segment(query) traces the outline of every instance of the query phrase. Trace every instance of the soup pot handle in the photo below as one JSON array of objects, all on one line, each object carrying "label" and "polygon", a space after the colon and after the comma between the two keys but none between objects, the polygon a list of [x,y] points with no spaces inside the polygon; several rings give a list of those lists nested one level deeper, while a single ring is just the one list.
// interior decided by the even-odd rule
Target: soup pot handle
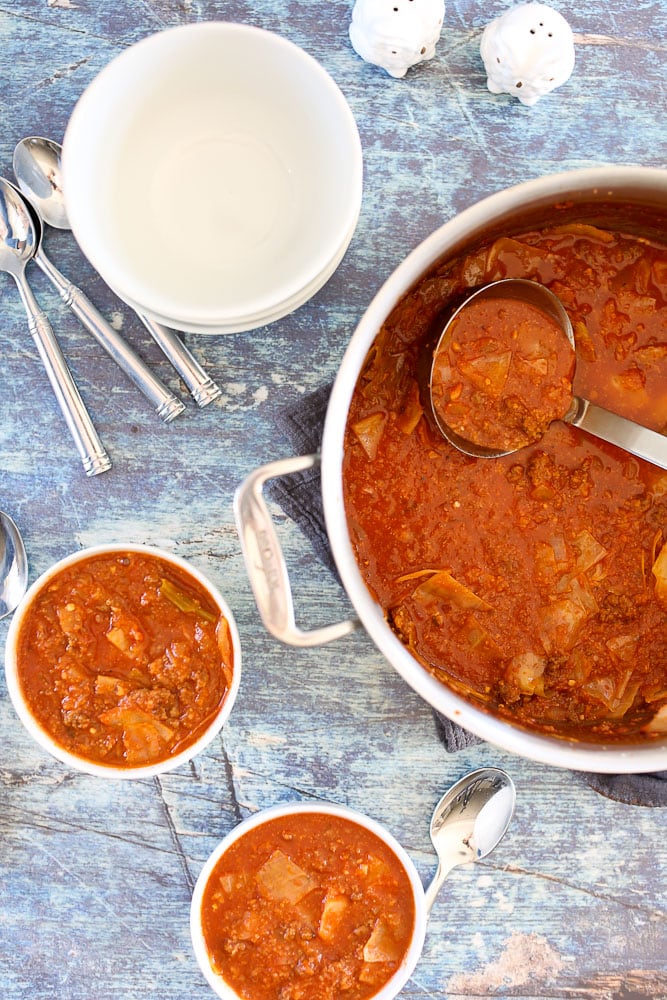
[{"label": "soup pot handle", "polygon": [[265,627],[275,637],[289,645],[307,647],[325,644],[348,634],[358,626],[359,622],[353,619],[311,630],[302,630],[296,625],[290,582],[282,552],[262,490],[267,480],[314,468],[320,464],[319,455],[312,454],[275,461],[253,471],[239,486],[234,497],[234,512],[244,560],[259,613]]}]

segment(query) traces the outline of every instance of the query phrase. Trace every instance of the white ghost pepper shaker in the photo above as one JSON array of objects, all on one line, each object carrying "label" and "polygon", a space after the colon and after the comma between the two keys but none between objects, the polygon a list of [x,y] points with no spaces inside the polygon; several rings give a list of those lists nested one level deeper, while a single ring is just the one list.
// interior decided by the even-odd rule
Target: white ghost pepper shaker
[{"label": "white ghost pepper shaker", "polygon": [[384,68],[392,77],[404,77],[409,67],[434,57],[436,44],[440,36],[445,14],[445,0],[355,0],[349,34],[353,49],[366,61]]},{"label": "white ghost pepper shaker", "polygon": [[517,97],[524,105],[533,106],[540,98],[565,82],[572,73],[575,61],[573,35],[568,23],[559,12],[544,4],[531,2],[514,7],[487,25],[481,37],[480,52],[487,74],[487,87],[493,93],[507,93]]}]

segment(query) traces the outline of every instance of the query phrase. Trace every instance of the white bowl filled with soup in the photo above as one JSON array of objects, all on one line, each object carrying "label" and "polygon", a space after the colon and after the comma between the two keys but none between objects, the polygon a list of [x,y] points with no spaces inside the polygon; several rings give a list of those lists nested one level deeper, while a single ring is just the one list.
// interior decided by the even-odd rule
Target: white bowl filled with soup
[{"label": "white bowl filled with soup", "polygon": [[55,758],[79,771],[111,778],[136,778],[170,770],[201,752],[219,732],[231,711],[241,680],[241,650],[237,629],[231,611],[219,590],[200,571],[181,558],[157,548],[129,543],[86,548],[59,561],[32,584],[12,620],[6,643],[5,669],[9,693],[18,716],[34,739]]},{"label": "white bowl filled with soup", "polygon": [[191,905],[191,934],[195,954],[205,978],[222,1000],[385,1000],[395,997],[411,976],[423,948],[427,917],[423,887],[412,862],[398,842],[377,822],[349,808],[328,803],[293,803],[266,809],[244,821],[223,839],[204,865],[196,884]]}]

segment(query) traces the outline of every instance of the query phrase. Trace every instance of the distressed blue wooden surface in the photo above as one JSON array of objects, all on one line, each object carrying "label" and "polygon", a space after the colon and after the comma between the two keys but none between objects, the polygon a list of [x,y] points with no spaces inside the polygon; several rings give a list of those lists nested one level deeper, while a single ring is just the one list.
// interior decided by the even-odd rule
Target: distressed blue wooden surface
[{"label": "distressed blue wooden surface", "polygon": [[[280,32],[317,57],[341,86],[359,123],[365,154],[365,194],[361,218],[348,254],[327,287],[292,316],[254,333],[187,340],[201,362],[223,386],[223,398],[202,412],[190,403],[187,414],[166,427],[62,305],[39,271],[32,272],[33,288],[53,322],[114,465],[112,472],[86,481],[42,371],[12,282],[0,277],[0,507],[12,514],[25,534],[32,580],[56,558],[89,543],[121,539],[162,545],[193,561],[222,587],[237,617],[246,659],[240,697],[220,739],[191,765],[159,779],[111,784],[69,772],[38,749],[19,725],[0,679],[0,995],[3,1000],[203,1000],[212,995],[195,964],[189,942],[188,905],[195,878],[214,844],[240,819],[259,808],[296,798],[345,802],[382,821],[402,841],[426,881],[436,866],[427,831],[430,813],[442,791],[470,767],[497,763],[513,774],[519,794],[516,818],[501,848],[478,866],[453,872],[433,912],[423,959],[403,997],[629,1000],[667,997],[666,812],[613,803],[591,790],[579,776],[523,761],[484,745],[449,757],[438,741],[430,709],[399,679],[362,632],[321,650],[290,651],[271,639],[261,627],[243,567],[231,509],[233,490],[249,470],[289,451],[274,423],[276,410],[333,377],[348,340],[373,293],[409,250],[454,213],[495,190],[548,172],[606,162],[666,166],[665,101],[667,18],[666,0],[557,1],[576,34],[576,68],[570,81],[531,109],[487,91],[479,51],[480,30],[509,4],[450,0],[435,59],[396,81],[360,60],[347,42],[352,0],[223,2],[154,0],[0,0],[0,174],[10,177],[13,146],[23,135],[42,134],[60,140],[73,106],[85,86],[120,49],[163,27],[198,20],[239,20]],[[164,381],[181,393],[177,378],[131,313],[104,287],[66,233],[50,233],[45,244],[50,256],[124,332]],[[310,625],[348,614],[346,599],[284,517],[279,528],[296,575],[299,618]]]}]

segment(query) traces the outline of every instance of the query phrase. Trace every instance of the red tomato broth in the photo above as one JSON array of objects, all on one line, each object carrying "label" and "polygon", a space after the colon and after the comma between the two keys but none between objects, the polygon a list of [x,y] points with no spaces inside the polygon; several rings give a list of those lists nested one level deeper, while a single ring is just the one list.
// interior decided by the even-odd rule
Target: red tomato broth
[{"label": "red tomato broth", "polygon": [[376,834],[348,818],[317,812],[301,812],[268,820],[245,833],[226,850],[215,865],[204,888],[201,904],[202,934],[213,970],[244,1000],[337,1000],[341,995],[351,1000],[366,1000],[376,994],[397,972],[409,950],[416,922],[414,896],[410,879],[399,857]]},{"label": "red tomato broth", "polygon": [[431,394],[434,411],[441,421],[462,438],[479,446],[496,450],[515,450],[539,440],[553,420],[563,418],[571,403],[574,353],[565,333],[557,322],[536,306],[517,298],[473,299],[456,315],[435,353],[431,381]]},{"label": "red tomato broth", "polygon": [[126,768],[141,767],[169,760],[195,743],[219,713],[231,686],[234,662],[230,625],[203,585],[187,571],[151,553],[120,551],[89,556],[61,569],[45,583],[32,600],[20,625],[16,644],[18,681],[23,697],[37,721],[58,745],[73,755],[103,766]]},{"label": "red tomato broth", "polygon": [[506,277],[529,278],[547,285],[561,298],[572,320],[577,341],[575,392],[658,431],[667,425],[667,256],[660,244],[575,223],[554,230],[532,231],[484,245],[428,274],[395,307],[375,339],[358,380],[348,414],[343,465],[344,497],[349,529],[361,574],[397,636],[430,673],[476,703],[525,727],[592,742],[651,739],[645,725],[667,704],[667,586],[664,554],[659,576],[657,553],[667,552],[667,473],[560,422],[553,423],[540,442],[504,459],[469,459],[447,444],[430,422],[421,373],[424,352],[432,351],[445,308],[469,289]]}]

